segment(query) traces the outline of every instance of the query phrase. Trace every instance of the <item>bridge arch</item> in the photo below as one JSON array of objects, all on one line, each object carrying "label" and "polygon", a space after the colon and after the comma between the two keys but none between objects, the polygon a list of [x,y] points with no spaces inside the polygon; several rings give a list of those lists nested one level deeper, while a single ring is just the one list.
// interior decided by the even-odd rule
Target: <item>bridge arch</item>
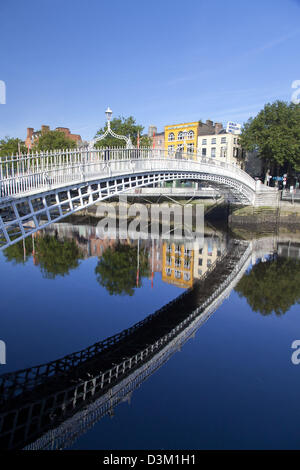
[{"label": "bridge arch", "polygon": [[[187,154],[178,159],[168,156],[165,152],[153,149],[95,149],[85,149],[67,150],[63,152],[57,152],[5,159],[2,163],[2,176],[0,180],[0,249],[4,248],[56,221],[96,203],[127,192],[133,189],[173,180],[185,180],[206,181],[229,190],[235,201],[245,204],[254,204],[256,196],[260,188],[252,178],[237,166],[215,159],[202,158]],[[269,192],[270,188],[264,187],[264,191]]]}]

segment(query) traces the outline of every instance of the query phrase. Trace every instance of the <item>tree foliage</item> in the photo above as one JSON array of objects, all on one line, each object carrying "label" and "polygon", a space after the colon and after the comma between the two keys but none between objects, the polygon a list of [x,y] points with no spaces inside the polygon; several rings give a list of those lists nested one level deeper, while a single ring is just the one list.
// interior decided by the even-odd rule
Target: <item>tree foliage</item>
[{"label": "tree foliage", "polygon": [[[106,288],[110,295],[126,295],[133,296],[135,286],[136,288],[137,268],[137,248],[129,245],[119,244],[114,247],[107,248],[100,259],[95,269],[97,280],[101,286]],[[149,275],[149,268],[147,255],[142,251],[140,251],[139,258],[139,278],[142,279],[144,277]]]},{"label": "tree foliage", "polygon": [[[129,135],[133,144],[133,145],[137,145],[137,137],[139,132],[140,138],[140,146],[150,146],[152,142],[150,138],[146,136],[142,136],[142,134],[144,127],[140,125],[136,124],[135,119],[131,116],[127,117],[129,118],[120,117],[112,119],[110,123],[111,128],[116,134],[128,137]],[[100,141],[96,143],[95,147],[104,147],[121,146],[125,147],[126,143],[125,140],[118,139],[108,135],[107,137]],[[107,123],[104,128],[100,128],[94,137],[96,138],[104,134],[107,129]]]},{"label": "tree foliage", "polygon": [[74,240],[60,240],[55,236],[46,235],[37,239],[37,244],[36,248],[37,254],[37,258],[39,265],[44,277],[52,279],[59,275],[64,276],[69,274],[70,270],[75,269],[79,266],[79,260],[82,256],[80,251]]},{"label": "tree foliage", "polygon": [[287,258],[277,258],[271,259],[265,262],[260,262],[254,266],[250,272],[245,274],[238,284],[235,289],[238,293],[240,297],[245,297],[248,303],[255,312],[259,312],[263,315],[268,315],[274,312],[278,315],[285,314],[293,304],[300,303],[300,261]]},{"label": "tree foliage", "polygon": [[277,101],[271,104],[266,104],[255,118],[250,118],[243,127],[240,139],[241,144],[244,149],[250,151],[257,150],[259,157],[267,162],[282,166],[288,164],[296,170],[300,170],[300,106],[292,103],[288,103],[281,101]]},{"label": "tree foliage", "polygon": [[77,144],[73,140],[65,136],[63,132],[56,130],[50,130],[46,132],[40,132],[38,139],[34,145],[33,150],[38,152],[42,151],[75,148]]},{"label": "tree foliage", "polygon": [[0,157],[4,157],[13,155],[17,155],[19,152],[23,153],[27,152],[27,150],[24,143],[21,139],[17,138],[16,138],[5,137],[5,138],[0,140]]},{"label": "tree foliage", "polygon": [[[35,237],[35,259],[36,263],[40,268],[44,277],[51,279],[53,279],[57,276],[64,276],[69,274],[70,270],[75,269],[79,266],[79,261],[82,257],[82,254],[74,240],[59,240],[57,236],[47,235]],[[26,263],[33,250],[32,238],[27,238],[23,241],[21,241],[9,247],[4,250],[4,255],[7,261],[18,263]],[[24,250],[24,243],[25,245],[25,253]]]},{"label": "tree foliage", "polygon": [[10,246],[3,251],[5,257],[8,262],[12,262],[14,264],[24,264],[28,261],[30,256],[31,256],[33,248],[32,239],[33,238],[29,237],[21,241]]}]

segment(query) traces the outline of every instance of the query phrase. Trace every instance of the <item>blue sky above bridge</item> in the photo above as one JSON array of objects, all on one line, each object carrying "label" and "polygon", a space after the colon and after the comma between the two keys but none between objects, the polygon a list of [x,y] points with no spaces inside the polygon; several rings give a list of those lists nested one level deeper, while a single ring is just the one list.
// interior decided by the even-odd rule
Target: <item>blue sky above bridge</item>
[{"label": "blue sky above bridge", "polygon": [[235,0],[207,2],[202,0],[189,0],[185,2],[170,0],[143,2],[135,0],[107,2],[96,0],[39,0],[1,0],[0,7],[1,26],[0,31],[1,48],[0,77],[6,84],[6,105],[0,105],[0,138],[6,135],[25,138],[27,126],[39,129],[42,124],[70,127],[72,132],[79,133],[86,139],[91,139],[105,120],[104,111],[109,104],[115,115],[132,115],[146,128],[153,123],[162,131],[164,125],[176,122],[208,119],[225,122],[229,120],[241,122],[256,114],[265,103],[280,99],[290,101],[292,92],[291,83],[300,79],[299,46],[300,42],[300,0],[254,0],[250,2]]}]

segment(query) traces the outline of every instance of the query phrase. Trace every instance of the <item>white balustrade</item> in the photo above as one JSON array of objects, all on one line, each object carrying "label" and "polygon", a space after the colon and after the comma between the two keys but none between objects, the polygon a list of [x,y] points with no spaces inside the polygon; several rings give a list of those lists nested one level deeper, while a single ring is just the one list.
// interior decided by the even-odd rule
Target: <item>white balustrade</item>
[{"label": "white balustrade", "polygon": [[25,195],[65,186],[69,184],[95,180],[112,176],[123,176],[127,174],[162,171],[197,173],[205,173],[222,178],[231,178],[248,187],[251,191],[255,192],[255,182],[249,175],[236,165],[224,162],[223,160],[201,157],[195,154],[182,154],[179,160],[162,150],[147,148],[138,148],[127,149],[123,148],[85,149],[70,149],[50,152],[34,153],[3,158],[0,161],[0,199]]}]

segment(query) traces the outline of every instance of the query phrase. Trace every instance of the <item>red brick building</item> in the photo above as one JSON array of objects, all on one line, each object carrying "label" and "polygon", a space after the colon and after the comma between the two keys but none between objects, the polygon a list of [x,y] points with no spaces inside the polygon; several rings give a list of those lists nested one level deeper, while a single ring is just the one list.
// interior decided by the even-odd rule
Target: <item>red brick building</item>
[{"label": "red brick building", "polygon": [[[27,128],[27,136],[25,142],[26,148],[30,149],[38,139],[41,134],[45,133],[50,131],[50,126],[44,125],[42,125],[40,131],[36,131],[32,128]],[[74,141],[78,144],[82,142],[81,136],[78,134],[73,134],[71,133],[69,128],[62,127],[58,127],[54,130],[64,133],[65,136],[70,139]]]}]

